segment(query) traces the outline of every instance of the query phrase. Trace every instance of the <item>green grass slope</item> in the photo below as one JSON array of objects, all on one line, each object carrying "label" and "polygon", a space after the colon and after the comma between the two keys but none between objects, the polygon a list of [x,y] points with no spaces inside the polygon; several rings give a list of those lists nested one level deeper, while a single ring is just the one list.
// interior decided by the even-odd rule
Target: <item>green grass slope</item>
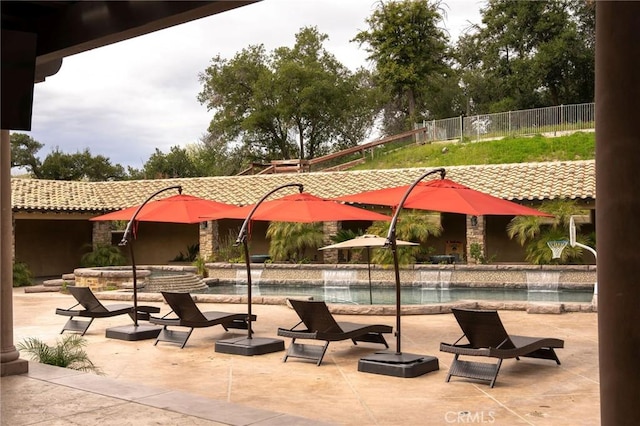
[{"label": "green grass slope", "polygon": [[579,132],[570,135],[557,137],[546,137],[539,135],[528,137],[510,137],[498,140],[462,143],[458,142],[418,145],[412,144],[396,149],[392,146],[375,152],[374,158],[368,157],[366,162],[349,169],[356,170],[422,167],[492,164],[578,160],[595,159],[595,132]]}]

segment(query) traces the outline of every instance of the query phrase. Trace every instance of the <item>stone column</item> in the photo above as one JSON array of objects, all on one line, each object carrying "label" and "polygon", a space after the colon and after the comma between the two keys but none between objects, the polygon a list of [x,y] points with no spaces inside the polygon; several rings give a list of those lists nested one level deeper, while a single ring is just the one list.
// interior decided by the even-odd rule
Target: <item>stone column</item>
[{"label": "stone column", "polygon": [[10,135],[8,130],[0,130],[0,322],[0,344],[1,348],[0,365],[0,376],[28,373],[28,362],[19,358],[19,353],[13,343],[13,307],[12,303],[13,295],[13,236],[11,196],[11,162]]},{"label": "stone column", "polygon": [[219,228],[217,219],[212,221],[201,222],[199,230],[199,238],[200,256],[207,261],[213,258],[215,254],[219,251]]},{"label": "stone column", "polygon": [[92,244],[94,249],[100,245],[104,246],[105,245],[109,246],[112,242],[111,233],[111,221],[97,221],[93,222],[92,237]]},{"label": "stone column", "polygon": [[616,2],[598,1],[596,5],[596,89],[595,93],[596,139],[596,202],[598,308],[599,358],[601,425],[636,424],[638,417],[638,396],[640,392],[640,288],[638,278],[640,274],[640,197],[638,193],[640,186],[640,133],[638,129],[638,116],[640,107],[640,2]]},{"label": "stone column", "polygon": [[[328,245],[333,244],[331,237],[336,235],[341,228],[341,222],[323,222],[324,242],[324,246]],[[338,263],[338,250],[322,250],[323,262],[326,263]]]},{"label": "stone column", "polygon": [[468,264],[474,264],[478,262],[470,256],[472,244],[479,244],[481,251],[481,256],[486,257],[486,235],[485,216],[480,216],[466,215],[466,259]]}]

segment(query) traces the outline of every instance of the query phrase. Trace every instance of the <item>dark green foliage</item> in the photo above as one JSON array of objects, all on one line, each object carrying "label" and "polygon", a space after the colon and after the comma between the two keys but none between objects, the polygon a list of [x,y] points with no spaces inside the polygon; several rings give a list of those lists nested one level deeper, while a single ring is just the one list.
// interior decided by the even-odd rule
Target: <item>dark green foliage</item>
[{"label": "dark green foliage", "polygon": [[[507,232],[510,238],[515,239],[520,244],[525,247],[526,253],[525,259],[532,264],[543,264],[558,263],[563,264],[580,262],[583,255],[583,248],[566,246],[562,252],[560,259],[552,259],[552,252],[546,243],[550,241],[569,240],[569,224],[571,216],[585,214],[586,212],[578,207],[575,201],[560,200],[544,201],[539,210],[555,215],[552,219],[533,216],[519,216],[512,219],[507,228]],[[591,246],[595,243],[590,236],[580,234],[578,225],[576,225],[577,234],[576,238],[578,242]]]},{"label": "dark green foliage", "polygon": [[196,244],[188,245],[187,248],[186,253],[181,252],[171,261],[182,262],[194,262],[198,258],[199,252],[199,245],[197,242]]},{"label": "dark green foliage", "polygon": [[126,260],[118,247],[110,245],[97,245],[92,251],[84,254],[81,259],[81,266],[85,267],[121,266],[126,264]]},{"label": "dark green foliage", "polygon": [[[397,239],[407,241],[420,243],[421,246],[397,247],[398,260],[399,264],[410,264],[425,259],[432,250],[425,245],[430,236],[439,236],[442,232],[442,228],[438,221],[434,217],[430,217],[430,213],[409,210],[405,212],[401,212],[396,225],[396,235]],[[371,262],[381,264],[391,264],[393,261],[392,251],[388,249],[377,249],[372,252]],[[374,223],[367,229],[367,233],[382,236],[387,236],[390,224],[391,223],[379,221]]]},{"label": "dark green foliage", "polygon": [[357,144],[363,140],[373,123],[375,116],[375,92],[372,88],[366,71],[351,72],[322,46],[328,38],[314,27],[306,27],[297,32],[295,45],[291,48],[281,47],[268,54],[262,45],[248,46],[229,60],[218,56],[212,59],[211,64],[199,77],[204,87],[197,99],[214,112],[209,128],[208,138],[240,146],[246,166],[252,162],[268,162],[272,160],[298,158],[309,159]]},{"label": "dark green foliage", "polygon": [[36,157],[36,153],[45,145],[37,141],[27,134],[14,132],[10,134],[11,154],[11,167],[24,167],[29,173],[33,173],[39,169],[40,165],[40,160]]},{"label": "dark green foliage", "polygon": [[595,81],[595,13],[594,2],[553,0],[539,1],[490,0],[482,11],[482,24],[474,27],[457,42],[456,51],[467,102],[467,114],[499,112],[559,105],[593,102]]},{"label": "dark green foliage", "polygon": [[270,245],[269,254],[274,261],[290,261],[296,263],[310,260],[305,257],[305,252],[307,248],[314,249],[320,247],[323,243],[324,236],[322,223],[271,222],[268,227],[266,236],[270,241]]},{"label": "dark green foliage", "polygon": [[15,348],[30,355],[32,359],[44,364],[68,368],[83,371],[90,371],[98,374],[102,374],[100,368],[94,365],[83,348],[87,344],[86,339],[76,334],[69,334],[61,337],[53,347],[36,338],[28,338],[17,344]]},{"label": "dark green foliage", "polygon": [[13,265],[13,287],[17,287],[28,286],[32,285],[32,274],[27,264],[20,262],[15,262]]},{"label": "dark green foliage", "polygon": [[220,238],[220,244],[215,254],[214,252],[214,261],[229,262],[235,263],[244,262],[244,252],[241,245],[236,245],[236,240],[239,233],[239,229],[234,230],[229,230],[228,234]]},{"label": "dark green foliage", "polygon": [[448,36],[444,29],[443,12],[438,1],[419,0],[415,1],[395,1],[379,2],[376,9],[367,20],[368,30],[359,32],[353,40],[364,46],[375,66],[374,81],[383,94],[385,102],[384,113],[385,134],[392,134],[412,128],[413,123],[428,119],[443,118],[456,115],[461,111],[455,106],[461,102],[456,99],[461,92],[454,71],[449,64],[450,54],[447,46]]}]

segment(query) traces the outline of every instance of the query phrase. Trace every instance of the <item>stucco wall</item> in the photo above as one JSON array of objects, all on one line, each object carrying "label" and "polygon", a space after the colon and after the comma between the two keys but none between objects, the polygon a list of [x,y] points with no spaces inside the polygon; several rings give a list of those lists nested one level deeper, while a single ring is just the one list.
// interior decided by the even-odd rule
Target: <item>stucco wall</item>
[{"label": "stucco wall", "polygon": [[15,221],[15,250],[16,260],[27,264],[35,277],[59,275],[70,272],[79,265],[81,256],[90,249],[92,238],[92,223],[87,220],[60,220],[42,219],[38,220],[19,219]]}]

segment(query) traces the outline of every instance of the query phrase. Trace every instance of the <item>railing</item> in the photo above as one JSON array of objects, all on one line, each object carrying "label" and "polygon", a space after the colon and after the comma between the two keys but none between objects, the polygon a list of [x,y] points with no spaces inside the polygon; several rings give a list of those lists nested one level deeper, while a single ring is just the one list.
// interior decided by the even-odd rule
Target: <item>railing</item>
[{"label": "railing", "polygon": [[[415,125],[415,129],[359,145],[337,152],[309,160],[282,160],[272,161],[270,165],[258,172],[254,171],[258,165],[254,165],[240,174],[302,172],[316,170],[340,170],[363,161],[367,151],[371,151],[380,145],[395,143],[413,138],[416,143],[421,144],[442,141],[477,141],[483,139],[499,138],[507,136],[541,134],[554,136],[564,132],[595,129],[595,103],[585,103],[532,109],[470,116],[462,116],[445,119],[426,121]],[[358,153],[361,157],[337,164],[335,160]],[[330,163],[324,167],[317,167],[318,165]]]},{"label": "railing", "polygon": [[486,114],[429,121],[423,122],[415,127],[426,129],[422,143],[451,140],[476,140],[518,135],[542,134],[595,129],[595,103],[563,105],[558,106],[490,114]]}]

